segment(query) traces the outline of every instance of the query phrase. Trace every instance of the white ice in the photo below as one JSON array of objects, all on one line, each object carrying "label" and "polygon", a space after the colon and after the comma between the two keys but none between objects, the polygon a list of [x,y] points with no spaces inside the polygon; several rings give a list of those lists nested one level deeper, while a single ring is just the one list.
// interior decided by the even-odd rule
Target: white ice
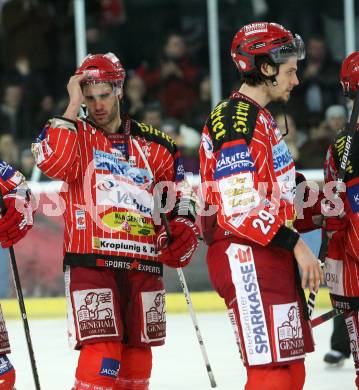
[{"label": "white ice", "polygon": [[[154,364],[151,382],[151,390],[200,390],[211,389],[191,320],[189,315],[167,315],[167,341],[165,346],[154,348]],[[31,335],[35,352],[42,390],[70,390],[73,382],[78,353],[70,350],[67,345],[66,326],[66,320],[52,320],[30,320]],[[230,323],[224,311],[217,313],[202,313],[198,315],[199,324],[217,385],[218,390],[237,390],[244,388],[245,378],[245,372],[236,349],[234,337]],[[352,359],[347,359],[343,368],[326,368],[322,360],[324,354],[329,348],[329,340],[332,328],[332,322],[330,321],[314,329],[317,350],[306,358],[307,377],[305,390],[347,390],[354,389],[354,371]],[[23,328],[21,320],[6,321],[13,351],[10,357],[17,370],[17,390],[31,390],[35,389],[33,382]]]}]

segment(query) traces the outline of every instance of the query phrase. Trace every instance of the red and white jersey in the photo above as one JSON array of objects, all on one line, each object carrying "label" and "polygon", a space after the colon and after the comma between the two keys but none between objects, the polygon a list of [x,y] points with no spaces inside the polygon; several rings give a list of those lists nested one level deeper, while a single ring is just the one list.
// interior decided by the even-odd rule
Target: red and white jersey
[{"label": "red and white jersey", "polygon": [[[344,210],[349,219],[344,239],[330,239],[328,245],[328,255],[326,261],[326,277],[328,286],[332,294],[341,296],[352,297],[359,297],[359,161],[358,157],[359,153],[359,134],[357,130],[352,143],[349,160],[347,164],[344,182],[346,186],[346,192],[341,197],[344,202]],[[346,132],[341,132],[329,148],[326,158],[325,167],[325,183],[337,180],[338,170],[344,150],[346,139]]]},{"label": "red and white jersey", "polygon": [[0,190],[3,196],[4,195],[13,190],[21,184],[25,183],[25,177],[18,171],[13,167],[6,162],[2,160],[0,160]]},{"label": "red and white jersey", "polygon": [[219,227],[231,234],[264,246],[268,245],[281,226],[291,227],[295,218],[294,200],[295,192],[295,169],[292,157],[283,139],[281,132],[269,111],[261,107],[246,96],[236,92],[227,100],[222,101],[211,113],[203,130],[200,151],[200,168],[202,184],[202,193],[207,204],[218,206],[217,220]]},{"label": "red and white jersey", "polygon": [[[155,259],[155,228],[152,215],[153,209],[153,189],[156,183],[166,181],[174,184],[182,179],[184,174],[175,142],[167,135],[150,126],[127,119],[123,120],[118,134],[107,135],[88,121],[79,119],[75,122],[69,121],[64,118],[53,118],[47,125],[33,146],[33,151],[39,168],[50,177],[65,181],[61,194],[65,204],[64,211],[65,226],[64,239],[64,253],[113,255],[142,259]],[[148,171],[147,160],[152,173]]]}]

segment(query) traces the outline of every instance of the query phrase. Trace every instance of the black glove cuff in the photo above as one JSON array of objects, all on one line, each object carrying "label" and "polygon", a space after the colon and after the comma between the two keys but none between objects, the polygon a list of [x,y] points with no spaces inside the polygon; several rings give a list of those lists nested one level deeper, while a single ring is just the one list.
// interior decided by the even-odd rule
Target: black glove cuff
[{"label": "black glove cuff", "polygon": [[281,248],[292,252],[296,244],[300,237],[299,233],[296,232],[291,229],[290,229],[285,226],[281,226],[276,234],[271,241],[271,245],[272,244]]}]

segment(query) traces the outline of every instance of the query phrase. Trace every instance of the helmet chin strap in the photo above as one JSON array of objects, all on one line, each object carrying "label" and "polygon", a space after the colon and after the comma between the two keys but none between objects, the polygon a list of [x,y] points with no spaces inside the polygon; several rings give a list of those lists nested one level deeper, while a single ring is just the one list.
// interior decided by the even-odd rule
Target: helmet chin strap
[{"label": "helmet chin strap", "polygon": [[285,108],[285,104],[282,102],[280,102],[280,105],[282,109],[284,117],[285,123],[285,133],[282,133],[283,138],[284,137],[289,133],[288,124]]}]

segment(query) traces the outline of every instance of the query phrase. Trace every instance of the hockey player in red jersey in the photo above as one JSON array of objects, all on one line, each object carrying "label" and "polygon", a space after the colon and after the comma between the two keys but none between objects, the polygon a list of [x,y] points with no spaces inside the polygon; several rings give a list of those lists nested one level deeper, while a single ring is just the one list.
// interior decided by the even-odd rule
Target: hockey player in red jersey
[{"label": "hockey player in red jersey", "polygon": [[[206,213],[217,209],[216,217],[202,216],[202,227],[204,238],[208,244],[207,263],[212,284],[219,294],[225,300],[247,372],[246,390],[302,390],[305,380],[304,353],[314,350],[302,287],[307,285],[316,291],[324,277],[318,261],[293,227],[296,218],[294,207],[295,183],[295,166],[281,132],[269,111],[265,107],[268,103],[276,101],[285,103],[289,98],[292,89],[299,83],[296,75],[297,61],[304,58],[304,45],[301,39],[276,23],[252,23],[241,28],[233,38],[231,54],[241,77],[241,88],[227,99],[220,102],[211,113],[203,129],[200,153],[202,192],[207,205]],[[301,282],[297,264],[302,272]]]},{"label": "hockey player in red jersey", "polygon": [[[359,201],[359,148],[358,123],[352,141],[345,172],[344,182],[346,186],[345,192],[340,192],[344,205],[344,209],[337,218],[337,230],[334,223],[332,228],[326,227],[329,232],[328,254],[325,263],[325,278],[330,291],[333,307],[344,311],[344,317],[348,331],[351,351],[354,361],[356,373],[356,386],[359,390],[359,341],[358,337],[359,327],[359,319],[358,315],[359,305]],[[346,145],[348,130],[343,130],[329,147],[324,168],[325,172],[325,182],[329,183],[338,180],[339,167],[343,161],[342,159]],[[341,70],[340,79],[345,96],[354,101],[359,85],[359,52],[354,52],[343,61]],[[346,228],[342,229],[344,224]]]},{"label": "hockey player in red jersey", "polygon": [[[23,175],[4,161],[0,160],[0,191],[3,198],[6,210],[4,214],[0,219],[0,243],[3,248],[7,248],[19,241],[33,225],[33,209],[30,200],[30,193]],[[10,347],[8,335],[1,307],[0,304],[0,390],[13,390],[15,382],[15,370],[7,356],[10,352]]]},{"label": "hockey player in red jersey", "polygon": [[[32,148],[39,168],[50,177],[63,180],[65,184],[61,195],[65,203],[64,259],[69,338],[73,346],[80,351],[74,390],[91,389],[148,390],[152,364],[151,346],[163,345],[166,331],[165,292],[162,277],[162,263],[175,267],[183,267],[188,263],[197,245],[197,229],[194,223],[194,214],[184,212],[190,202],[179,196],[184,173],[175,142],[167,135],[149,125],[133,121],[119,111],[126,71],[113,53],[88,55],[68,83],[69,103],[64,115],[50,120]],[[167,188],[167,204],[174,193],[172,212],[167,213],[172,236],[171,241],[164,239],[164,228],[158,225],[154,187],[163,182]],[[81,103],[85,103],[88,114],[88,118],[78,118]]]}]

